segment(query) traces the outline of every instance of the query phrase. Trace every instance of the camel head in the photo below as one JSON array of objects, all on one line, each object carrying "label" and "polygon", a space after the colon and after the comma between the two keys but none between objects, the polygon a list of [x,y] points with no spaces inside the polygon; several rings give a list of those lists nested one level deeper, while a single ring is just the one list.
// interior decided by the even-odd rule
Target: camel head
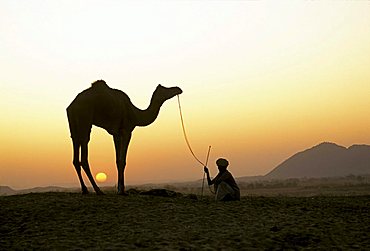
[{"label": "camel head", "polygon": [[171,98],[182,93],[182,90],[178,87],[165,87],[159,84],[153,94],[153,101],[157,102],[162,103]]}]

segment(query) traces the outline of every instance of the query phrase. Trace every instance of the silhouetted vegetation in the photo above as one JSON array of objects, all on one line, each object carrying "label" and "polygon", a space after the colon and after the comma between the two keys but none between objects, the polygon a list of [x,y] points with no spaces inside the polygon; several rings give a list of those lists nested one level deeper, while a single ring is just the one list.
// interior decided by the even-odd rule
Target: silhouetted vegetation
[{"label": "silhouetted vegetation", "polygon": [[[360,176],[352,175],[344,177],[310,178],[275,179],[267,179],[263,177],[250,179],[244,178],[237,179],[238,185],[243,196],[278,196],[316,196],[320,195],[343,196],[370,195],[370,175],[364,175]],[[201,181],[197,182],[164,184],[154,184],[141,186],[141,189],[149,189],[162,187],[179,192],[187,194],[191,193],[199,195],[201,194]],[[204,195],[212,195],[213,187],[204,186]]]}]

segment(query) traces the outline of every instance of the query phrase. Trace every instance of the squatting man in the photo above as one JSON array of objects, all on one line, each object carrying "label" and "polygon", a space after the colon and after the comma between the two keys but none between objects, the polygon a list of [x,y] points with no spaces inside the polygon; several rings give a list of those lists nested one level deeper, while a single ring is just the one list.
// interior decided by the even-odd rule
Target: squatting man
[{"label": "squatting man", "polygon": [[236,183],[234,178],[231,173],[227,169],[229,162],[223,158],[219,158],[216,162],[219,172],[215,178],[211,180],[208,168],[205,165],[204,170],[207,176],[208,185],[214,185],[215,191],[216,192],[215,199],[217,201],[231,201],[240,200],[240,189]]}]

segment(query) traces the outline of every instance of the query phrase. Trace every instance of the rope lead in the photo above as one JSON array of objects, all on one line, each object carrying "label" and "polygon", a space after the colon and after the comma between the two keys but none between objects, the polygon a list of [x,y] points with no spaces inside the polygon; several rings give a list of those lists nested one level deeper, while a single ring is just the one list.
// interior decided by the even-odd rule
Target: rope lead
[{"label": "rope lead", "polygon": [[[207,155],[206,162],[205,164],[197,158],[192,149],[188,139],[187,136],[184,123],[180,101],[179,95],[177,95],[180,115],[182,127],[183,132],[186,143],[192,155],[196,161],[200,163],[203,167],[207,166],[210,152],[211,146],[209,146]],[[204,185],[205,177],[205,173],[203,173],[202,187],[201,192],[201,197],[203,197]],[[214,193],[211,189],[209,185],[209,189],[211,193]]]},{"label": "rope lead", "polygon": [[[178,99],[178,103],[179,107],[181,121],[182,127],[183,132],[185,140],[190,151],[195,160],[200,163],[203,167],[206,166],[204,163],[197,158],[192,149],[188,139],[187,136],[184,123],[182,112],[182,108],[181,107],[179,95],[177,95]],[[208,156],[207,159],[208,161]]]}]

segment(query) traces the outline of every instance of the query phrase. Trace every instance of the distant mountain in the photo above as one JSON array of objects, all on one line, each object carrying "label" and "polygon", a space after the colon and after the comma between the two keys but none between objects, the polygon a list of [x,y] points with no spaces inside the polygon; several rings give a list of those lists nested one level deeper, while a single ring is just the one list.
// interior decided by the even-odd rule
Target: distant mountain
[{"label": "distant mountain", "polygon": [[325,142],[304,151],[297,153],[279,165],[264,177],[266,178],[275,179],[278,179],[312,177],[316,178],[325,177],[331,177],[353,175],[357,175],[370,174],[370,145],[354,145],[348,148],[332,143]]},{"label": "distant mountain", "polygon": [[17,193],[17,191],[7,186],[0,186],[0,196],[3,195],[13,195]]},{"label": "distant mountain", "polygon": [[0,186],[0,196],[9,195],[23,194],[32,193],[54,192],[74,192],[78,190],[77,188],[69,188],[53,186],[41,187],[30,188],[30,189],[15,190],[7,186]]},{"label": "distant mountain", "polygon": [[28,189],[25,189],[17,191],[17,193],[21,194],[32,193],[36,193],[53,192],[71,192],[69,191],[76,189],[74,188],[69,188],[54,186],[49,186],[45,187],[36,187]]},{"label": "distant mountain", "polygon": [[235,177],[236,182],[239,183],[248,183],[252,182],[259,181],[263,180],[265,177],[266,176],[244,176],[240,177]]}]

